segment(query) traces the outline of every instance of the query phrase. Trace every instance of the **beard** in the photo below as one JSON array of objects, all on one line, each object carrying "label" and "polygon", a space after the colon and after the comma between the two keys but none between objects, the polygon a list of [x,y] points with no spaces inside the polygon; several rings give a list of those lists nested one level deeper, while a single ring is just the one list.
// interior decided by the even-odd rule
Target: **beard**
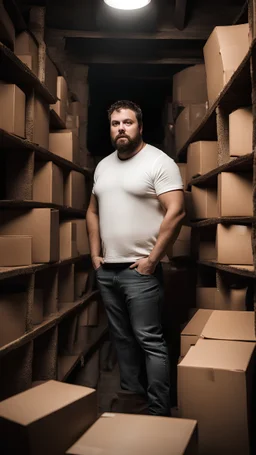
[{"label": "beard", "polygon": [[[136,136],[132,139],[127,135],[118,135],[115,139],[111,139],[112,143],[112,145],[116,148],[119,153],[132,153],[140,144],[142,140],[142,135],[138,132]],[[127,140],[123,142],[124,141],[117,140],[121,137],[122,138],[126,138]]]}]

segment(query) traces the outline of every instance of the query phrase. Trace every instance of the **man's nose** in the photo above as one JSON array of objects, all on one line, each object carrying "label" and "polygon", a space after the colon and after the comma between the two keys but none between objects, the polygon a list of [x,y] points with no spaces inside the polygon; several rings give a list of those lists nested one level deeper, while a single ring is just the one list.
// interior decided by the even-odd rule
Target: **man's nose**
[{"label": "man's nose", "polygon": [[125,131],[124,125],[121,123],[120,123],[118,131],[121,132]]}]

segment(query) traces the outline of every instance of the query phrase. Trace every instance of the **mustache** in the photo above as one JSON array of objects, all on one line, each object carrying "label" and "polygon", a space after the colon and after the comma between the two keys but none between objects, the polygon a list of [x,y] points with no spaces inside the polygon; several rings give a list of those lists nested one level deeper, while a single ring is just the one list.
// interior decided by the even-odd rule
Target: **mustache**
[{"label": "mustache", "polygon": [[125,138],[130,139],[130,137],[126,135],[118,135],[117,137],[116,135],[115,141],[119,139],[120,138]]}]

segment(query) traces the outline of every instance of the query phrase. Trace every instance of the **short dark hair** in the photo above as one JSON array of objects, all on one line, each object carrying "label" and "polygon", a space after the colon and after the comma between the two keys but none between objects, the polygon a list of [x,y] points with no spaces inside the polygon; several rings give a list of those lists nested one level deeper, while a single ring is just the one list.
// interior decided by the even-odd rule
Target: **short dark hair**
[{"label": "short dark hair", "polygon": [[127,100],[120,100],[112,104],[108,110],[108,116],[109,120],[111,119],[111,115],[112,115],[114,111],[119,111],[122,109],[129,109],[135,112],[136,116],[139,126],[142,126],[143,121],[143,117],[141,108],[138,105],[131,101]]}]

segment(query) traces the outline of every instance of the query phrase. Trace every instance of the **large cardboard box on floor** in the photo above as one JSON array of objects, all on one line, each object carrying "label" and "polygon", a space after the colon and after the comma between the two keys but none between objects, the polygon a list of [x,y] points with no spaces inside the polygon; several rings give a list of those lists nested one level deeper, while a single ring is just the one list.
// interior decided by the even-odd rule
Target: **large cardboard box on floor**
[{"label": "large cardboard box on floor", "polygon": [[11,267],[31,265],[32,263],[32,237],[27,235],[7,235],[3,236],[0,236],[0,267]]},{"label": "large cardboard box on floor", "polygon": [[234,311],[216,310],[211,313],[209,318],[206,322],[199,336],[204,339],[219,340],[235,341],[239,341],[256,342],[254,315],[254,311]]},{"label": "large cardboard box on floor", "polygon": [[252,244],[251,238],[252,232],[251,226],[233,225],[228,225],[218,224],[217,229],[216,243],[217,251],[217,262],[224,264],[245,265],[253,265]]},{"label": "large cardboard box on floor", "polygon": [[20,90],[20,88],[13,84],[0,83],[0,105],[5,109],[1,108],[0,113],[0,128],[10,133],[14,134],[23,138],[25,137],[25,121],[26,97],[24,92]]},{"label": "large cardboard box on floor", "polygon": [[49,146],[49,105],[40,97],[34,96],[30,104],[27,117],[27,135],[28,139],[42,147],[48,150]]},{"label": "large cardboard box on floor", "polygon": [[13,23],[2,2],[1,1],[0,6],[0,41],[9,47],[13,50],[14,49],[15,37],[15,28]]},{"label": "large cardboard box on floor", "polygon": [[178,405],[181,417],[194,419],[198,421],[199,447],[199,455],[214,455],[218,454],[233,455],[249,455],[249,432],[251,412],[251,399],[255,358],[255,342],[249,342],[213,340],[200,339],[190,350],[178,366]]},{"label": "large cardboard box on floor", "polygon": [[218,175],[218,209],[220,217],[225,216],[238,216],[253,217],[253,177],[251,173],[237,173],[223,172]]},{"label": "large cardboard box on floor", "polygon": [[252,143],[253,133],[253,122],[252,107],[238,109],[229,115],[229,152],[230,156],[237,157],[252,153],[253,147]]},{"label": "large cardboard box on floor", "polygon": [[240,24],[242,25],[224,26],[219,26],[214,28],[203,49],[206,72],[207,89],[209,104],[212,105],[215,101],[238,67],[242,61],[249,49],[249,28],[248,24]]},{"label": "large cardboard box on floor", "polygon": [[66,121],[66,117],[68,108],[68,88],[67,83],[64,77],[62,76],[58,76],[57,81],[57,96],[58,100],[56,104],[52,104],[50,107],[54,110],[64,123],[65,125]]},{"label": "large cardboard box on floor", "polygon": [[104,413],[97,421],[66,453],[72,455],[90,455],[98,453],[102,455],[131,455],[156,455],[193,455],[197,453],[197,421],[191,420],[153,416],[136,415],[117,413]]},{"label": "large cardboard box on floor", "polygon": [[178,117],[176,121],[175,128],[175,142],[177,151],[179,151],[185,144],[191,135],[197,128],[201,122],[207,111],[207,104],[192,104],[185,107]]},{"label": "large cardboard box on floor", "polygon": [[196,186],[192,186],[192,200],[193,214],[192,218],[195,219],[214,218],[218,217],[217,193],[217,189],[213,187],[205,188],[198,187]]},{"label": "large cardboard box on floor", "polygon": [[56,204],[63,205],[63,193],[64,189],[63,184],[63,174],[62,169],[57,166],[52,162],[35,162],[34,178],[33,183],[33,200],[40,202],[47,202]]},{"label": "large cardboard box on floor", "polygon": [[33,36],[26,31],[22,31],[19,35],[16,36],[15,45],[15,54],[19,57],[23,55],[27,55],[31,56],[32,60],[32,70],[35,75],[38,76],[38,72],[39,52],[38,44]]},{"label": "large cardboard box on floor", "polygon": [[61,157],[73,162],[78,165],[79,161],[79,139],[77,135],[73,132],[69,130],[58,130],[60,131],[51,132],[49,136],[49,150],[53,153]]},{"label": "large cardboard box on floor", "polygon": [[64,260],[69,258],[76,257],[78,256],[77,245],[77,237],[76,224],[70,221],[64,221],[60,223],[60,234],[59,238],[60,246],[60,260]]},{"label": "large cardboard box on floor", "polygon": [[193,66],[186,68],[178,73],[174,74],[173,79],[173,102],[179,104],[177,105],[186,106],[190,104],[198,104],[207,102],[207,92],[206,79],[205,64],[198,64]]},{"label": "large cardboard box on floor", "polygon": [[59,261],[59,212],[56,210],[45,208],[36,208],[29,210],[2,210],[1,214],[0,235],[27,235],[32,236],[32,257],[33,263],[45,263]]},{"label": "large cardboard box on floor", "polygon": [[188,183],[194,178],[205,174],[218,167],[218,145],[217,141],[199,141],[193,143],[189,145],[187,153],[187,181]]},{"label": "large cardboard box on floor", "polygon": [[64,183],[64,205],[80,210],[86,209],[86,188],[85,177],[82,173],[74,171],[70,171]]},{"label": "large cardboard box on floor", "polygon": [[76,224],[76,231],[77,247],[78,255],[90,254],[89,243],[86,225],[86,220],[84,219],[73,219],[69,221],[71,221]]},{"label": "large cardboard box on floor", "polygon": [[27,293],[21,292],[20,293],[4,294],[1,293],[0,298],[0,347],[1,347],[19,338],[25,334],[26,330],[27,308]]},{"label": "large cardboard box on floor", "polygon": [[184,357],[187,353],[191,346],[195,345],[200,337],[200,336],[205,325],[211,315],[213,310],[207,309],[198,309],[195,314],[185,327],[181,333],[180,357]]},{"label": "large cardboard box on floor", "polygon": [[1,438],[0,442],[1,452],[6,455],[10,455],[16,453],[26,453],[26,455],[61,455],[97,420],[97,405],[96,390],[88,388],[54,381],[48,381],[38,386],[5,400],[0,403],[0,427]]}]

